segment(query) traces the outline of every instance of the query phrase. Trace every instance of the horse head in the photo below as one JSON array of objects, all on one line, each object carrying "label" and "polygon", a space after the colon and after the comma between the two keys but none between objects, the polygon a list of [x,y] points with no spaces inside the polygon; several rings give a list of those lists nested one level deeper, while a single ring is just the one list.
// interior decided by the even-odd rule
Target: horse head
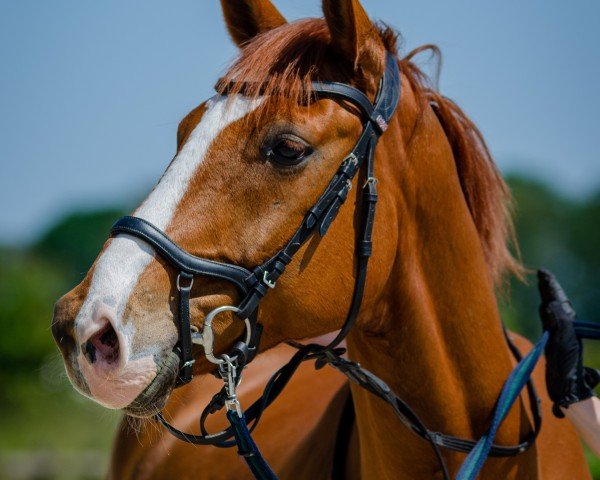
[{"label": "horse head", "polygon": [[[311,96],[311,81],[336,81],[357,87],[373,101],[385,69],[387,51],[395,56],[395,39],[387,31],[375,28],[357,1],[324,1],[324,19],[309,19],[288,23],[269,1],[222,1],[228,31],[242,50],[240,56],[217,86],[218,93],[188,114],[178,126],[176,155],[150,194],[132,214],[163,230],[177,245],[196,256],[252,270],[279,251],[288,241],[359,138],[364,123],[350,102]],[[176,323],[178,272],[139,237],[121,233],[108,240],[83,281],[58,301],[51,329],[64,358],[69,378],[79,391],[105,406],[144,416],[161,410],[176,380],[179,361],[173,350],[179,339]],[[356,260],[355,241],[363,175],[355,176],[347,201],[326,236],[313,235],[294,257],[274,289],[262,301],[258,319],[263,328],[261,351],[285,341],[317,336],[339,329],[348,311],[353,292]],[[390,277],[398,235],[397,216],[393,190],[384,191],[379,214],[387,220],[375,226],[376,243],[368,285],[363,308],[370,308]],[[217,307],[238,304],[240,291],[228,280],[200,277],[192,283],[190,309],[192,325],[201,330],[206,314]],[[228,351],[244,331],[244,323],[229,312],[218,316],[213,323],[216,353]],[[378,174],[386,176],[386,169],[397,169],[403,153],[401,124],[395,116],[383,141],[392,143],[398,157],[394,166],[383,165]],[[215,370],[197,348],[194,374],[206,373]]]}]

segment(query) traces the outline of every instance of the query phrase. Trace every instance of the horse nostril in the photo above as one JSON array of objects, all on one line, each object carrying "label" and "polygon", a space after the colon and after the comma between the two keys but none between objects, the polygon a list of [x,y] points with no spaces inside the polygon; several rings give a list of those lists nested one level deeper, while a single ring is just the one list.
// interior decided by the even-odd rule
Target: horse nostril
[{"label": "horse nostril", "polygon": [[99,360],[109,365],[117,362],[119,358],[120,349],[117,335],[111,323],[107,322],[105,326],[90,337],[82,346],[82,350],[86,359],[92,364]]},{"label": "horse nostril", "polygon": [[90,364],[93,364],[96,360],[96,350],[93,344],[89,341],[83,345],[83,346],[82,350],[86,359],[87,359]]}]

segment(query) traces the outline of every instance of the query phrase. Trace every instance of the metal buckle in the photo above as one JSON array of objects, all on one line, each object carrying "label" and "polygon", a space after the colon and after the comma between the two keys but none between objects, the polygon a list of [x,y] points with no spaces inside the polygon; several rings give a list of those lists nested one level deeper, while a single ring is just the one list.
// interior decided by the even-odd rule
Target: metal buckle
[{"label": "metal buckle", "polygon": [[276,282],[271,281],[268,277],[268,271],[265,271],[263,274],[263,283],[272,289],[273,288],[276,286]]},{"label": "metal buckle", "polygon": [[195,359],[193,359],[185,362],[181,367],[181,368],[185,368],[191,366],[195,363]]},{"label": "metal buckle", "polygon": [[358,163],[358,159],[356,155],[352,152],[347,156],[347,159],[356,166]]},{"label": "metal buckle", "polygon": [[178,291],[190,291],[192,288],[194,281],[194,277],[192,277],[188,286],[186,286],[182,287],[180,283],[181,273],[177,275],[176,286]]},{"label": "metal buckle", "polygon": [[[192,328],[192,343],[194,344],[203,346],[205,357],[212,363],[223,365],[228,359],[233,362],[237,359],[237,355],[232,358],[226,355],[223,355],[219,358],[215,357],[213,353],[214,341],[214,332],[212,326],[213,319],[220,313],[228,311],[237,313],[241,310],[234,306],[227,306],[217,307],[209,312],[204,319],[204,324],[201,332],[195,332]],[[244,321],[246,333],[245,341],[246,345],[250,343],[252,335],[250,320],[247,317]]]},{"label": "metal buckle", "polygon": [[373,184],[374,186],[378,183],[378,179],[374,177],[368,177],[366,180],[364,185],[363,188],[370,184]]}]

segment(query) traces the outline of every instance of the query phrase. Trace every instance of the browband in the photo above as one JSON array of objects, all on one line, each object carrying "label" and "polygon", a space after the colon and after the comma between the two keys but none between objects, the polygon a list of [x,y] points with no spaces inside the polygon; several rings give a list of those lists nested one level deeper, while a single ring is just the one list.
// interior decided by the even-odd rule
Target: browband
[{"label": "browband", "polygon": [[[358,107],[363,118],[373,124],[381,135],[387,128],[387,124],[391,118],[400,99],[400,77],[397,60],[387,52],[385,73],[382,77],[374,104],[366,94],[354,87],[343,83],[331,81],[311,81],[311,93],[319,98],[333,98],[346,100]],[[221,79],[217,84],[218,89],[226,94],[232,90],[234,86],[242,85],[240,90],[243,94],[246,86],[257,85],[251,81],[234,81],[223,84]]]}]

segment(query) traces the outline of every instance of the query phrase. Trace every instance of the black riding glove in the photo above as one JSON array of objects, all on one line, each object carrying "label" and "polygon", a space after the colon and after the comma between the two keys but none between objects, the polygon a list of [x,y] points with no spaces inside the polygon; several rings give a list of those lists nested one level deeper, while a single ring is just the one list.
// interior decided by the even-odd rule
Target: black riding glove
[{"label": "black riding glove", "polygon": [[573,324],[576,314],[568,298],[560,285],[551,272],[541,269],[538,273],[538,286],[542,299],[539,311],[544,330],[549,332],[549,339],[545,348],[546,364],[546,382],[549,395],[554,403],[553,414],[559,418],[565,417],[559,407],[569,408],[568,406],[594,396],[593,388],[598,382],[598,372],[593,369],[584,368],[582,362],[582,342],[576,335]]}]

